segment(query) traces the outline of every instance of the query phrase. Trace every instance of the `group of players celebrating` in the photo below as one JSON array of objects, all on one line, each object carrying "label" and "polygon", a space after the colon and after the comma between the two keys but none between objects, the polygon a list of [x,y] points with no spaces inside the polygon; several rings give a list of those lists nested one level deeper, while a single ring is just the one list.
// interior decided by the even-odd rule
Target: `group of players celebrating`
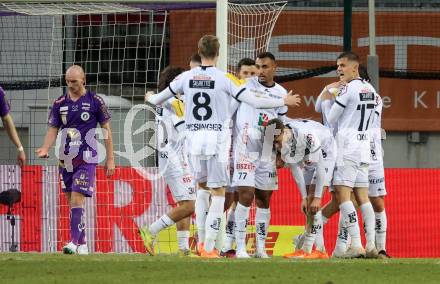
[{"label": "group of players celebrating", "polygon": [[[154,255],[154,241],[160,231],[177,223],[179,250],[182,254],[188,254],[189,218],[195,212],[198,238],[197,253],[202,258],[218,258],[222,256],[250,257],[246,247],[246,235],[250,209],[255,197],[256,211],[255,217],[256,239],[254,258],[268,258],[265,247],[270,221],[270,201],[273,191],[278,189],[277,167],[289,167],[302,197],[301,209],[307,217],[305,233],[295,239],[295,251],[284,257],[312,259],[329,257],[324,246],[323,226],[331,216],[340,211],[339,232],[333,257],[347,258],[366,257],[388,257],[385,247],[387,221],[384,206],[385,189],[380,126],[382,106],[381,98],[369,82],[368,75],[359,75],[359,57],[351,52],[344,52],[337,59],[338,81],[325,87],[316,102],[316,111],[322,113],[324,124],[307,119],[292,119],[286,116],[289,106],[293,108],[300,106],[300,96],[288,91],[274,81],[277,60],[269,51],[258,54],[256,59],[244,58],[239,62],[237,77],[215,68],[219,53],[219,41],[215,36],[205,35],[198,41],[199,66],[192,59],[191,69],[185,72],[169,66],[162,74],[161,82],[165,82],[159,94],[147,93],[145,99],[147,103],[161,107],[160,125],[162,129],[159,167],[175,198],[179,205],[150,225],[139,230],[148,253]],[[226,232],[223,247],[218,246],[219,235],[222,217],[227,210]],[[360,208],[365,229],[366,245],[362,246],[356,206]],[[321,209],[321,199],[327,187],[332,195],[332,200]]]},{"label": "group of players celebrating", "polygon": [[[301,103],[300,95],[289,92],[274,81],[277,60],[269,51],[258,54],[256,59],[244,58],[238,64],[237,77],[215,68],[219,54],[219,41],[215,36],[205,35],[198,41],[198,55],[192,56],[189,71],[169,66],[161,74],[158,94],[146,93],[145,102],[158,107],[159,169],[178,205],[148,226],[138,229],[148,254],[155,255],[154,242],[160,231],[175,224],[177,228],[179,254],[189,255],[190,218],[195,213],[197,229],[197,254],[203,258],[218,258],[222,256],[245,258],[251,257],[246,248],[246,235],[250,209],[255,198],[256,210],[255,218],[256,240],[254,258],[268,258],[265,247],[270,221],[270,201],[273,192],[278,189],[277,168],[286,167],[291,170],[302,198],[301,209],[306,216],[305,232],[295,239],[295,251],[284,257],[312,259],[329,257],[324,246],[323,227],[329,218],[340,210],[339,230],[333,257],[349,258],[362,257],[388,257],[385,248],[387,221],[384,206],[385,188],[381,141],[381,120],[382,102],[366,75],[359,74],[359,57],[351,52],[343,52],[337,59],[338,81],[325,87],[316,101],[316,111],[322,113],[323,124],[307,119],[292,119],[287,116],[289,106],[293,112]],[[86,197],[93,197],[97,159],[95,129],[98,122],[105,131],[106,173],[111,176],[115,169],[109,113],[103,99],[85,88],[85,75],[81,66],[73,65],[66,72],[67,92],[54,102],[48,121],[49,127],[43,145],[35,151],[38,157],[46,158],[60,131],[63,144],[60,151],[60,173],[62,188],[69,203],[71,240],[62,250],[67,254],[88,254],[85,236],[84,205]],[[8,105],[1,90],[0,97],[2,119],[19,151],[18,159],[22,165],[25,161],[24,152],[8,113]],[[365,230],[366,246],[362,246],[356,206],[360,208]],[[327,188],[331,192],[332,200],[322,208],[321,199]],[[219,241],[223,236],[221,228],[222,223],[225,227],[224,242]],[[227,217],[226,224],[221,220],[226,211]]]}]

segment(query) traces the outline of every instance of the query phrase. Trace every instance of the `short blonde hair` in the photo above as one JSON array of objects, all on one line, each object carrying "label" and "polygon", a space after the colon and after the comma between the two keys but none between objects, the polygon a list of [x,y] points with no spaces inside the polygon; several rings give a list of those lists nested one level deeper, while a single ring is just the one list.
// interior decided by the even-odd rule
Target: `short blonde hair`
[{"label": "short blonde hair", "polygon": [[219,54],[220,43],[217,37],[213,35],[203,35],[205,36],[201,37],[198,43],[198,52],[200,56],[205,58],[212,59],[218,56]]}]

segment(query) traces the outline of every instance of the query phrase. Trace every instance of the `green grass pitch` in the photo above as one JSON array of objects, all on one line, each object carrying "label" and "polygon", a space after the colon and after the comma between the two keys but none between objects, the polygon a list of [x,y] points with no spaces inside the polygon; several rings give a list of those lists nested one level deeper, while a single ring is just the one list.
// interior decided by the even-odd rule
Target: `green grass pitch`
[{"label": "green grass pitch", "polygon": [[245,260],[229,259],[208,260],[192,257],[162,256],[150,257],[138,254],[97,254],[86,256],[51,254],[3,253],[0,257],[0,283],[24,283],[28,284],[41,283],[95,283],[140,283],[251,283],[328,283],[386,283],[419,283],[440,283],[440,259],[428,259],[350,260],[287,260],[276,257],[268,260],[254,259]]}]

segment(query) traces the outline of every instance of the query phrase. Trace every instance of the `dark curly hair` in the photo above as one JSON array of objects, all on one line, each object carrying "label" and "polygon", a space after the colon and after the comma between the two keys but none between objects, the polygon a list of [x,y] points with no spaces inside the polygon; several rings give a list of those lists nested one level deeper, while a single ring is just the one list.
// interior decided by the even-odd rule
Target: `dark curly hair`
[{"label": "dark curly hair", "polygon": [[163,90],[169,86],[169,85],[177,76],[185,71],[186,70],[180,67],[167,66],[161,73],[159,78],[158,87],[159,92]]}]

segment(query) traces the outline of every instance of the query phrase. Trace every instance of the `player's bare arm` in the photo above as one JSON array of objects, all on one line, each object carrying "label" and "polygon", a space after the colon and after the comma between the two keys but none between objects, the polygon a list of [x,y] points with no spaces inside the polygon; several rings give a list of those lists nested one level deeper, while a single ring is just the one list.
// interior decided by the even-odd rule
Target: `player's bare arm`
[{"label": "player's bare arm", "polygon": [[26,158],[23,146],[22,145],[17,133],[12,117],[9,113],[1,118],[6,131],[10,139],[14,144],[17,148],[18,153],[17,158],[18,164],[21,166],[25,165],[26,161]]}]

